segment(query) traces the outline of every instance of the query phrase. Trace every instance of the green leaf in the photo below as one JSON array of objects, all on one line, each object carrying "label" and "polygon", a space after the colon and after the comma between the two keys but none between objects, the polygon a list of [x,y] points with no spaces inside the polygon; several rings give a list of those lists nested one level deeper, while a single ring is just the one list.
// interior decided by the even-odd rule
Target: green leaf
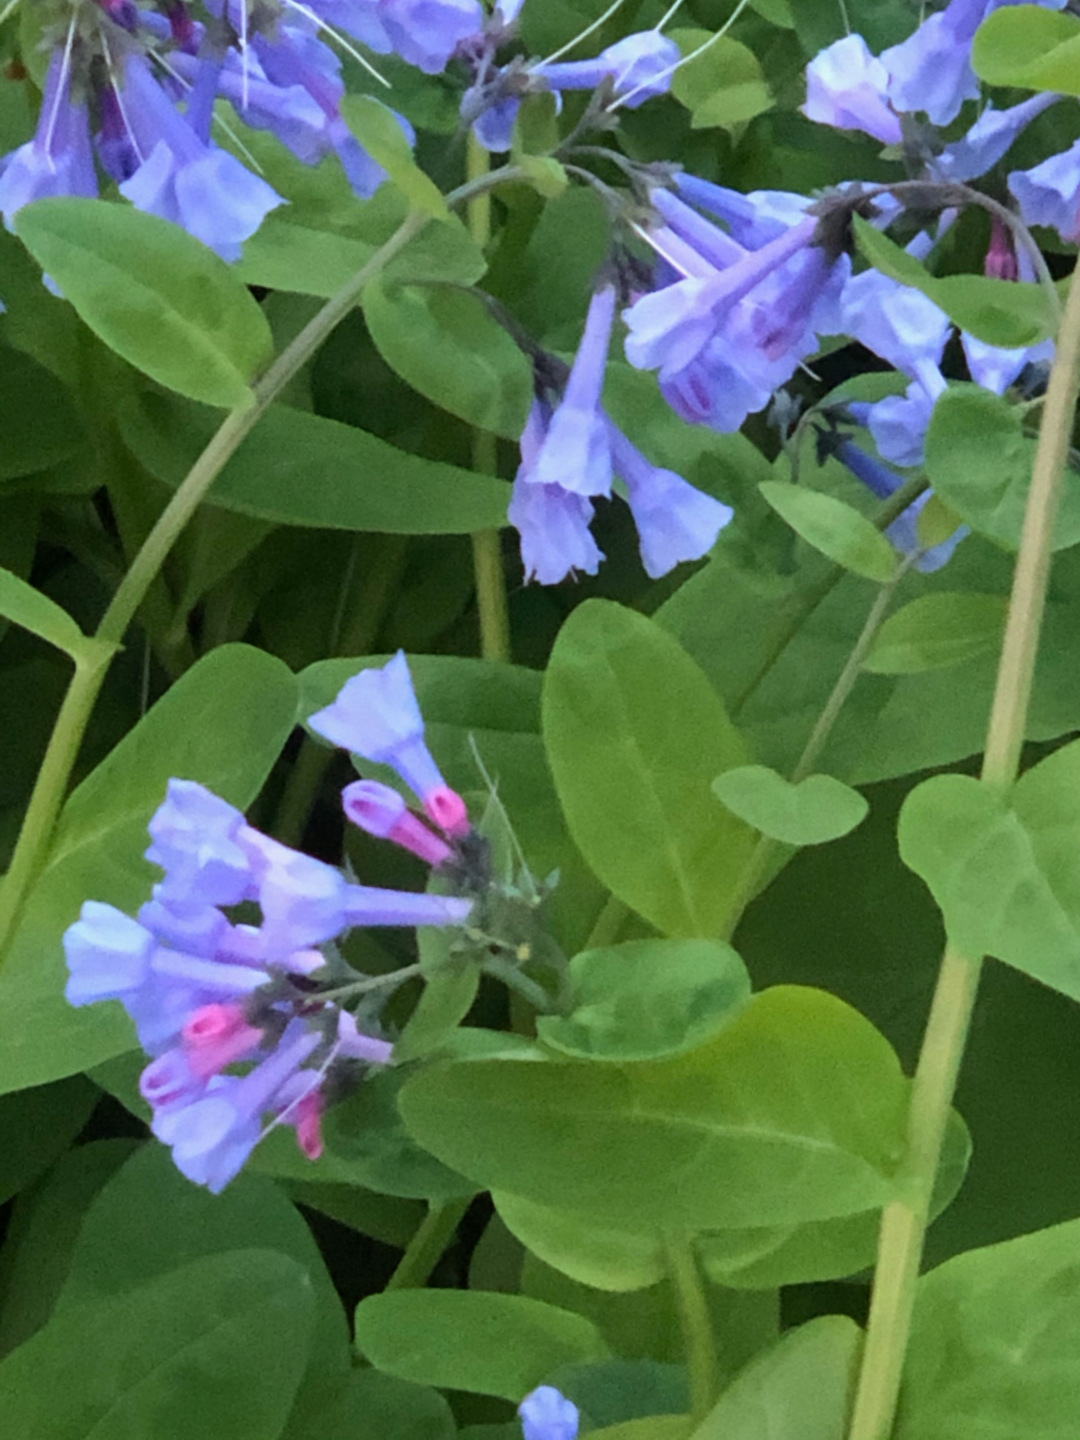
[{"label": "green leaf", "polygon": [[[979,386],[962,384],[949,387],[936,404],[926,439],[926,471],[931,484],[952,509],[975,530],[1011,550],[1018,549],[1037,442],[1024,434],[1021,410]],[[1080,543],[1080,488],[1072,471],[1073,482],[1065,485],[1054,529],[1054,550],[1061,550]]]},{"label": "green leaf", "polygon": [[823,843],[837,839],[855,829],[867,815],[870,807],[864,797],[835,777],[821,774],[809,776],[794,785],[775,771],[763,766],[747,766],[729,771],[713,780],[712,791],[726,808],[763,834],[787,844],[803,846]]},{"label": "green leaf", "polygon": [[862,1333],[854,1321],[845,1316],[832,1315],[820,1317],[786,1334],[775,1347],[755,1360],[729,1386],[707,1418],[691,1434],[690,1440],[789,1440],[844,1440],[861,1351]]},{"label": "green leaf", "polygon": [[0,1431],[29,1440],[91,1440],[97,1437],[151,1437],[170,1440],[278,1440],[311,1346],[312,1300],[305,1272],[285,1255],[250,1248],[195,1261],[130,1291],[63,1311],[0,1364]]},{"label": "green leaf", "polygon": [[[727,36],[710,43],[708,49],[674,73],[671,87],[673,96],[691,112],[691,125],[694,130],[718,126],[730,129],[741,125],[773,107],[774,101],[759,61],[750,48]],[[684,58],[714,38],[709,31],[698,29],[675,29],[670,36],[679,46]]]},{"label": "green leaf", "polygon": [[183,676],[71,795],[62,813],[48,863],[27,904],[0,979],[0,1092],[23,1088],[74,1073],[132,1048],[135,1033],[118,1003],[106,1003],[75,1009],[62,998],[66,972],[60,938],[87,898],[110,902],[132,913],[147,899],[156,874],[142,858],[147,845],[146,823],[162,801],[170,775],[198,780],[241,808],[255,797],[295,722],[297,689],[294,677],[276,657],[239,644],[214,649]]},{"label": "green leaf", "polygon": [[592,1432],[596,1440],[689,1440],[694,1426],[690,1416],[667,1416],[651,1416],[633,1420]]},{"label": "green leaf", "polygon": [[900,1440],[984,1440],[988,1437],[1021,1437],[1025,1440],[1064,1440],[1074,1434],[1080,1406],[1080,1267],[1077,1263],[1080,1221],[1075,1221],[961,1255],[923,1276],[919,1283],[895,1437]]},{"label": "green leaf", "polygon": [[935,776],[915,789],[904,804],[899,823],[900,852],[904,862],[926,882],[942,911],[950,940],[968,956],[992,955],[1075,999],[1080,999],[1080,875],[1075,862],[1080,843],[1080,741],[1063,747],[1023,776],[1009,792],[1002,793],[966,775]]},{"label": "green leaf", "polygon": [[571,614],[558,636],[545,678],[543,709],[546,750],[570,833],[594,873],[618,896],[665,934],[685,938],[718,935],[730,910],[751,844],[750,832],[715,809],[708,789],[716,774],[746,760],[744,745],[708,681],[676,642],[646,617],[607,601],[588,600]]},{"label": "green leaf", "polygon": [[1056,92],[1067,95],[1080,95],[1080,22],[1075,15],[1046,10],[1038,5],[1021,5],[991,14],[978,30],[972,48],[972,65],[978,75],[989,84]]},{"label": "green leaf", "polygon": [[907,1089],[895,1057],[884,1038],[853,1011],[825,993],[780,986],[759,996],[713,1040],[684,1056],[658,1062],[597,1065],[495,1058],[436,1065],[407,1082],[399,1102],[407,1127],[423,1145],[486,1188],[511,1192],[550,1206],[581,1210],[600,1223],[642,1230],[657,1225],[690,1230],[796,1223],[872,1209],[888,1200]]},{"label": "green leaf", "polygon": [[758,486],[761,494],[772,508],[810,545],[844,568],[862,577],[883,583],[890,581],[897,570],[898,558],[891,544],[869,519],[841,500],[821,492],[783,482],[767,481]]},{"label": "green leaf", "polygon": [[416,165],[409,142],[395,113],[372,96],[351,94],[343,97],[339,110],[349,128],[369,154],[386,170],[392,181],[407,198],[412,207],[436,219],[449,219],[450,215],[441,192],[431,179]]},{"label": "green leaf", "polygon": [[106,647],[85,636],[76,623],[61,606],[9,570],[0,568],[0,615],[60,649],[77,661],[99,654],[109,653],[116,647]]},{"label": "green leaf", "polygon": [[129,206],[85,198],[54,198],[34,202],[20,210],[15,230],[92,331],[125,360],[166,387],[211,405],[233,409],[253,403],[250,385],[273,351],[269,327],[245,285],[218,256],[176,225]]},{"label": "green leaf", "polygon": [[51,372],[28,355],[2,346],[0,350],[0,414],[4,419],[0,431],[0,481],[40,472],[70,458],[86,442],[86,434],[69,392]]},{"label": "green leaf", "polygon": [[578,954],[570,963],[571,1009],[567,1016],[544,1016],[537,1020],[537,1034],[544,1043],[563,1053],[582,1058],[612,1061],[649,1060],[695,1048],[723,1028],[750,998],[750,979],[739,956],[728,944],[713,940],[641,940]]},{"label": "green leaf", "polygon": [[32,1088],[0,1097],[0,1205],[33,1183],[69,1146],[85,1125],[100,1096],[98,1089],[80,1076],[50,1085]]},{"label": "green leaf", "polygon": [[515,440],[521,436],[534,395],[533,367],[479,297],[462,290],[385,285],[376,280],[364,290],[363,309],[371,336],[383,359],[413,388],[440,407],[479,428]]},{"label": "green leaf", "polygon": [[432,1389],[400,1380],[376,1370],[356,1369],[329,1391],[320,1404],[305,1414],[296,1416],[284,1433],[282,1440],[453,1440],[457,1433],[452,1413],[445,1399]]},{"label": "green leaf", "polygon": [[863,666],[872,673],[897,675],[912,674],[949,667],[975,657],[994,652],[1000,647],[1008,606],[1007,598],[1001,595],[957,593],[927,594],[909,603],[886,620]]},{"label": "green leaf", "polygon": [[378,1370],[421,1383],[503,1397],[516,1403],[561,1365],[601,1359],[608,1351],[595,1327],[583,1317],[523,1296],[477,1291],[435,1290],[404,1290],[370,1296],[356,1309],[356,1346]]},{"label": "green leaf", "polygon": [[656,1284],[665,1277],[668,1267],[658,1231],[636,1232],[606,1224],[581,1212],[546,1204],[504,1191],[496,1191],[492,1197],[500,1217],[513,1235],[542,1261],[582,1284],[604,1291],[628,1292]]},{"label": "green leaf", "polygon": [[957,326],[989,344],[1008,348],[1032,345],[1053,335],[1056,321],[1043,286],[1033,283],[1009,281],[973,275],[932,276],[918,261],[857,214],[852,218],[858,249],[871,264],[885,274],[922,292],[942,309]]},{"label": "green leaf", "polygon": [[88,1209],[72,1258],[70,1271],[57,1303],[56,1314],[70,1308],[83,1308],[143,1284],[197,1258],[219,1256],[236,1249],[256,1247],[288,1256],[303,1271],[311,1302],[313,1326],[310,1366],[301,1388],[301,1399],[309,1405],[329,1379],[349,1371],[348,1320],[312,1234],[295,1208],[268,1178],[243,1173],[218,1197],[188,1182],[177,1170],[166,1147],[153,1143],[140,1148],[105,1185]]},{"label": "green leaf", "polygon": [[[504,525],[510,488],[501,480],[407,453],[365,431],[280,404],[272,407],[227,463],[206,502],[280,524],[400,534],[460,534]],[[206,412],[162,396],[147,395],[120,410],[120,428],[127,445],[152,474],[172,487],[178,486],[216,429],[215,419]]]}]

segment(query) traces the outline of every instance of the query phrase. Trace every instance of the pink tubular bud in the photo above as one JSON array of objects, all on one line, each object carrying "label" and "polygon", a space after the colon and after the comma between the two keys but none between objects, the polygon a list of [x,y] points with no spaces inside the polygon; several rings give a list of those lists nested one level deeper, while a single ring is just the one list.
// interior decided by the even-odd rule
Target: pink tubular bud
[{"label": "pink tubular bud", "polygon": [[984,272],[986,276],[1011,281],[1019,281],[1019,265],[1011,233],[1008,227],[996,214],[992,221],[992,229],[991,238],[985,259]]},{"label": "pink tubular bud", "polygon": [[292,1121],[295,1127],[299,1147],[308,1160],[317,1160],[323,1155],[324,1147],[321,1125],[325,1102],[318,1088],[308,1092],[296,1105]]},{"label": "pink tubular bud", "polygon": [[195,1011],[182,1030],[182,1042],[192,1073],[203,1080],[217,1074],[228,1065],[247,1056],[262,1044],[263,1032],[248,1023],[241,1007],[234,1004],[208,1004]]},{"label": "pink tubular bud", "polygon": [[427,792],[423,798],[425,810],[430,819],[446,833],[452,836],[461,836],[467,833],[470,827],[466,805],[461,796],[447,786],[443,786]]},{"label": "pink tubular bud", "polygon": [[451,854],[450,847],[409,811],[403,798],[394,790],[378,782],[362,780],[349,785],[342,793],[343,807],[348,818],[360,828],[377,837],[393,841],[433,866],[441,865]]}]

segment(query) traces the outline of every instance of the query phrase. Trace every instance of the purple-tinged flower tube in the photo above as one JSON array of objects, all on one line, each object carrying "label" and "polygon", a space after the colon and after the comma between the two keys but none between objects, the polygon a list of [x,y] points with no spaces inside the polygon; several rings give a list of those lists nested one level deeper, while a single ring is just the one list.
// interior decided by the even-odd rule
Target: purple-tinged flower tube
[{"label": "purple-tinged flower tube", "polygon": [[[969,533],[968,526],[962,525],[946,540],[922,553],[917,531],[917,518],[932,492],[926,491],[913,502],[886,531],[887,536],[904,555],[918,555],[913,568],[923,573],[933,573],[945,565],[962,539]],[[850,439],[843,439],[834,447],[837,458],[879,498],[887,498],[903,485],[903,478],[870,456]]]},{"label": "purple-tinged flower tube", "polygon": [[914,381],[903,396],[889,396],[875,403],[851,403],[847,408],[851,415],[870,430],[881,458],[905,468],[920,465],[924,463],[925,437],[937,399],[948,384],[938,371],[938,384],[929,390],[921,381]]},{"label": "purple-tinged flower tube", "polygon": [[[696,268],[692,271],[684,265],[685,273],[706,277],[713,270],[726,268],[746,256],[747,248],[701,215],[672,191],[657,186],[650,195],[651,203],[670,230],[689,246],[706,264],[705,268]],[[649,233],[651,240],[663,232],[655,230]],[[664,247],[657,242],[658,252],[665,256]]]},{"label": "purple-tinged flower tube", "polygon": [[681,562],[700,559],[711,550],[720,532],[733,518],[733,509],[695,488],[675,472],[653,465],[616,425],[607,421],[615,470],[625,483],[630,507],[639,536],[641,558],[646,572],[653,579],[660,578]]},{"label": "purple-tinged flower tube", "polygon": [[810,120],[844,130],[860,130],[887,145],[898,145],[902,139],[902,130],[899,118],[887,99],[889,75],[884,64],[873,56],[861,34],[850,34],[822,50],[806,67],[807,98],[801,112]]},{"label": "purple-tinged flower tube", "polygon": [[1002,396],[1029,365],[1053,358],[1055,346],[1051,338],[1034,346],[1014,348],[1007,348],[990,345],[963,331],[961,341],[971,378],[977,384]]},{"label": "purple-tinged flower tube", "polygon": [[529,476],[530,483],[557,486],[582,496],[609,495],[611,483],[611,462],[607,434],[600,407],[606,365],[616,306],[616,288],[609,284],[594,292],[589,306],[583,337],[573,364],[562,401],[554,411]]},{"label": "purple-tinged flower tube", "polygon": [[545,1385],[536,1389],[522,1401],[518,1412],[522,1422],[524,1440],[576,1440],[579,1432],[580,1416],[577,1406],[554,1387]]},{"label": "purple-tinged flower tube", "polygon": [[688,423],[705,425],[721,433],[730,433],[739,429],[749,415],[765,407],[777,387],[791,376],[787,367],[767,364],[747,335],[745,345],[735,352],[727,336],[713,338],[702,352],[682,370],[669,375],[661,373],[661,388],[665,398],[678,415]]},{"label": "purple-tinged flower tube", "polygon": [[430,74],[443,71],[459,45],[483,30],[484,10],[478,0],[377,0],[378,18],[394,50],[407,62]]},{"label": "purple-tinged flower tube", "polygon": [[337,1040],[340,1053],[344,1058],[358,1060],[371,1064],[384,1065],[389,1064],[392,1058],[393,1046],[390,1042],[363,1033],[358,1030],[354,1016],[349,1011],[340,1011]]},{"label": "purple-tinged flower tube", "polygon": [[1019,204],[1022,217],[1028,226],[1040,225],[1056,229],[1063,240],[1073,243],[1080,243],[1080,140],[1068,149],[1026,170],[1012,171],[1008,177],[1008,187]]},{"label": "purple-tinged flower tube", "polygon": [[154,936],[144,926],[111,905],[88,900],[82,907],[79,920],[69,927],[64,936],[64,946],[69,972],[65,995],[70,1004],[78,1006],[108,999],[121,999],[144,986],[149,973],[150,957],[154,947]]},{"label": "purple-tinged flower tube", "polygon": [[243,242],[256,232],[268,212],[284,202],[273,188],[246,168],[228,152],[202,142],[153,77],[146,59],[132,52],[125,62],[121,112],[137,165],[118,188],[137,207],[180,225],[229,262],[240,258]]},{"label": "purple-tinged flower tube", "polygon": [[1043,93],[1001,111],[989,104],[963,138],[950,144],[932,163],[933,172],[945,180],[965,182],[982,176],[1005,156],[1022,131],[1040,114],[1063,97],[1053,93]]},{"label": "purple-tinged flower tube", "polygon": [[603,557],[589,529],[595,509],[587,496],[565,489],[559,484],[540,484],[534,478],[536,462],[546,435],[551,416],[550,408],[541,401],[534,401],[521,440],[521,462],[514,484],[508,514],[509,521],[519,532],[526,581],[536,580],[545,585],[556,584],[575,572],[595,574]]},{"label": "purple-tinged flower tube", "polygon": [[780,237],[801,220],[811,202],[808,197],[788,191],[758,191],[745,194],[681,172],[674,182],[683,199],[715,216],[726,226],[733,240],[745,248],[755,250]]},{"label": "purple-tinged flower tube", "polygon": [[390,840],[408,850],[435,868],[444,863],[452,854],[451,848],[410,811],[401,795],[390,787],[371,780],[360,780],[345,787],[342,793],[343,808],[348,819],[371,835]]},{"label": "purple-tinged flower tube", "polygon": [[945,125],[955,118],[965,100],[977,98],[980,84],[970,65],[971,42],[987,10],[987,0],[952,0],[945,10],[931,15],[903,42],[884,51],[880,59],[889,73],[889,97],[896,109],[903,112],[923,111],[934,124]]},{"label": "purple-tinged flower tube", "polygon": [[938,368],[953,324],[946,313],[920,291],[896,281],[876,270],[868,270],[847,282],[841,302],[841,325],[844,332],[898,369],[921,381],[931,394],[939,393],[940,372]]},{"label": "purple-tinged flower tube", "polygon": [[348,886],[345,916],[346,924],[360,926],[398,926],[402,927],[463,925],[468,918],[473,901],[441,894],[400,891],[352,884]]},{"label": "purple-tinged flower tube", "polygon": [[331,742],[372,762],[390,765],[422,800],[426,813],[445,833],[456,835],[465,833],[470,826],[464,801],[445,782],[424,740],[424,724],[404,653],[400,650],[384,667],[363,670],[347,682],[333,703],[308,717],[311,728]]},{"label": "purple-tinged flower tube", "polygon": [[91,148],[87,105],[74,103],[71,96],[71,73],[70,56],[66,51],[54,55],[49,67],[40,117],[35,136],[0,162],[0,212],[8,229],[12,231],[14,217],[23,206],[37,199],[64,196],[96,197],[99,192]]},{"label": "purple-tinged flower tube", "polygon": [[653,30],[632,34],[608,47],[595,60],[559,62],[537,66],[531,73],[542,78],[552,90],[594,90],[606,80],[610,80],[617,95],[623,96],[626,108],[636,108],[647,100],[667,93],[670,88],[671,78],[681,59],[679,45]]},{"label": "purple-tinged flower tube", "polygon": [[156,899],[172,907],[193,905],[204,906],[233,905],[254,897],[254,880],[250,855],[237,841],[247,822],[241,812],[197,782],[174,778],[168,781],[165,800],[152,817],[149,827],[152,844],[146,852],[146,859],[165,870],[165,878],[156,888]]}]

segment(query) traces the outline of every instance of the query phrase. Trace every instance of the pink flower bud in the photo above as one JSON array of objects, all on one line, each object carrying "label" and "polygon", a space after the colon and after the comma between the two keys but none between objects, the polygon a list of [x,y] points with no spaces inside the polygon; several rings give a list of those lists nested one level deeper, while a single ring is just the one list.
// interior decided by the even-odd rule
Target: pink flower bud
[{"label": "pink flower bud", "polygon": [[449,846],[409,811],[403,798],[394,790],[378,782],[361,780],[348,785],[342,793],[343,807],[348,818],[360,828],[377,837],[388,839],[412,852],[434,867],[442,864],[452,853]]},{"label": "pink flower bud", "polygon": [[263,1043],[262,1031],[248,1024],[242,1008],[238,1005],[208,1004],[195,1011],[184,1027],[182,1034],[183,1047],[193,1074],[204,1079],[219,1073],[228,1065],[247,1056]]},{"label": "pink flower bud", "polygon": [[299,1148],[309,1160],[318,1160],[324,1152],[324,1144],[321,1127],[322,1115],[326,1104],[320,1091],[316,1089],[306,1094],[296,1105],[291,1123],[295,1126]]},{"label": "pink flower bud", "polygon": [[425,810],[430,819],[446,833],[452,836],[460,836],[466,834],[470,828],[466,805],[461,796],[447,786],[443,786],[430,791],[423,797]]}]

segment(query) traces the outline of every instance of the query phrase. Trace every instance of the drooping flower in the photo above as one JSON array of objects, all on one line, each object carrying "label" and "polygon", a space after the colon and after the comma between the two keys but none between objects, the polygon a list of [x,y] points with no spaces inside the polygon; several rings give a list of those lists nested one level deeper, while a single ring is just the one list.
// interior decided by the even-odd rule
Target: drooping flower
[{"label": "drooping flower", "polygon": [[1018,202],[1022,217],[1028,226],[1040,225],[1056,229],[1063,240],[1073,243],[1080,242],[1080,141],[1076,141],[1071,147],[1028,169],[1010,172],[1007,182],[1009,189]]},{"label": "drooping flower", "polygon": [[72,99],[70,53],[66,50],[54,55],[49,66],[39,123],[34,137],[0,162],[0,212],[8,229],[12,230],[14,217],[23,206],[37,199],[62,196],[94,197],[99,193],[91,147],[89,121],[86,104]]},{"label": "drooping flower", "polygon": [[331,742],[370,761],[391,766],[421,799],[427,814],[444,832],[455,836],[469,827],[464,801],[445,782],[425,742],[423,720],[404,653],[399,651],[384,667],[363,670],[347,682],[333,703],[309,716],[308,725]]},{"label": "drooping flower", "polygon": [[611,283],[594,292],[589,306],[584,333],[560,404],[556,408],[541,441],[530,476],[531,483],[556,486],[584,497],[610,494],[612,472],[609,445],[601,409],[604,375],[616,307],[616,290]]},{"label": "drooping flower", "polygon": [[443,71],[458,46],[482,30],[485,12],[478,0],[377,0],[378,17],[394,50],[407,62],[430,74]]},{"label": "drooping flower", "polygon": [[[943,567],[951,557],[960,541],[969,533],[968,526],[960,525],[948,538],[925,551],[918,535],[918,517],[930,497],[931,492],[925,491],[888,527],[886,533],[903,555],[916,556],[913,567],[923,573],[932,573]],[[828,446],[845,467],[881,499],[887,499],[904,484],[902,477],[875,459],[849,438],[843,438]]]},{"label": "drooping flower", "polygon": [[412,813],[399,793],[390,787],[373,780],[359,780],[347,786],[342,793],[343,808],[347,817],[360,828],[374,836],[391,840],[435,867],[443,863],[452,855],[451,847]]},{"label": "drooping flower", "polygon": [[595,574],[603,557],[590,531],[595,507],[584,494],[565,488],[557,482],[544,483],[535,479],[536,465],[550,425],[552,410],[547,403],[535,399],[520,441],[521,461],[514,483],[508,514],[509,521],[519,532],[526,581],[536,580],[545,585],[556,584],[577,572]]},{"label": "drooping flower", "polygon": [[630,35],[608,47],[592,60],[546,63],[533,68],[530,74],[542,77],[550,90],[594,90],[605,81],[610,81],[616,94],[628,108],[636,108],[647,100],[668,93],[674,71],[682,58],[679,45],[653,30]]},{"label": "drooping flower", "polygon": [[965,332],[961,336],[961,342],[972,381],[1000,396],[1020,377],[1026,366],[1053,359],[1055,341],[1048,339],[1034,346],[1014,348],[999,347],[988,344]]},{"label": "drooping flower", "polygon": [[579,1432],[580,1416],[577,1406],[554,1387],[545,1385],[537,1388],[521,1402],[518,1412],[521,1418],[524,1440],[576,1440]]},{"label": "drooping flower", "polygon": [[936,398],[943,385],[939,368],[952,324],[947,314],[924,294],[875,270],[868,270],[848,281],[840,305],[840,325],[842,330],[893,366],[921,382],[925,390]]},{"label": "drooping flower", "polygon": [[963,138],[951,144],[931,162],[933,171],[943,179],[964,182],[981,177],[1004,157],[1023,130],[1040,114],[1063,97],[1052,93],[1036,95],[1002,111],[989,104]]},{"label": "drooping flower", "polygon": [[948,384],[938,371],[939,384],[930,389],[920,380],[913,381],[903,396],[889,396],[875,403],[851,403],[846,407],[851,415],[869,429],[881,458],[905,468],[920,465],[924,462],[925,438],[936,402]]},{"label": "drooping flower", "polygon": [[861,34],[850,34],[822,50],[806,67],[807,99],[801,110],[810,120],[844,130],[861,130],[887,145],[899,144],[902,139],[902,130],[899,118],[887,99],[889,75],[884,64],[873,56]]}]

